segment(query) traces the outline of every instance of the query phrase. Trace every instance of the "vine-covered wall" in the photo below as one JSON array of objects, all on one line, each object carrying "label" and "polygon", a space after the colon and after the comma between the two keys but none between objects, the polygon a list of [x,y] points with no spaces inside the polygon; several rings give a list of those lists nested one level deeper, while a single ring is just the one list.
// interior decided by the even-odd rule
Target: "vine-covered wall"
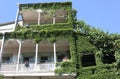
[{"label": "vine-covered wall", "polygon": [[[120,74],[119,69],[120,71],[119,62],[119,54],[120,56],[119,48],[120,50],[119,46],[120,42],[119,38],[120,38],[119,34],[112,34],[106,33],[100,30],[90,26],[86,24],[82,21],[79,21],[77,25],[76,25],[78,30],[78,27],[80,30],[78,31],[79,35],[78,36],[77,43],[76,48],[77,46],[77,52],[79,55],[80,64],[79,65],[79,76],[76,78],[81,79],[86,79],[84,78],[91,79],[104,79],[108,78],[113,79],[119,79]],[[82,60],[85,56],[87,58],[83,60]],[[88,66],[83,66],[83,64],[87,65]]]}]

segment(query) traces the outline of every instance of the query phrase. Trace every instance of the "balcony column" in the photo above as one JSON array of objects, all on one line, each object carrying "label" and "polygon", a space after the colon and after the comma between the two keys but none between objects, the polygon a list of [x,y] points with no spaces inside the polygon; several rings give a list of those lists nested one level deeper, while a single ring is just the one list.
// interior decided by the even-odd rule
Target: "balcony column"
[{"label": "balcony column", "polygon": [[55,14],[53,17],[53,24],[55,24]]},{"label": "balcony column", "polygon": [[37,42],[36,45],[36,49],[35,53],[36,51],[35,56],[35,67],[34,65],[35,69],[36,70],[37,70],[37,66],[38,58],[38,48],[39,44]]},{"label": "balcony column", "polygon": [[42,11],[43,10],[39,9],[35,11],[39,12],[38,13],[38,25],[40,25],[40,24],[41,20],[40,22],[41,18],[40,20]]},{"label": "balcony column", "polygon": [[[15,25],[14,29],[15,31],[15,28],[17,25],[20,12],[19,8],[17,10],[15,21]],[[18,7],[19,7],[19,3],[18,2]]]},{"label": "balcony column", "polygon": [[39,11],[38,16],[38,25],[40,25],[40,17],[41,15]]},{"label": "balcony column", "polygon": [[17,59],[16,70],[17,72],[19,68],[19,64],[21,52],[21,44],[22,44],[21,40],[17,40],[17,41],[19,45],[18,54]]},{"label": "balcony column", "polygon": [[55,65],[57,61],[56,50],[56,43],[54,41],[53,45],[54,51],[54,68],[55,70]]},{"label": "balcony column", "polygon": [[1,45],[0,56],[0,69],[1,71],[2,60],[2,56],[4,51],[4,47],[5,37],[5,33],[3,33],[2,41]]}]

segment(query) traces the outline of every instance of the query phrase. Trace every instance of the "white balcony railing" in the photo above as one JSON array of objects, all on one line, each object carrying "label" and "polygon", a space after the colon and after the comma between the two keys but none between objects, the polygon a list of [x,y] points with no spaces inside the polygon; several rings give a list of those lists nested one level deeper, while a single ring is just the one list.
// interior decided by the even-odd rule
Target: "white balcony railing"
[{"label": "white balcony railing", "polygon": [[16,65],[14,64],[2,64],[1,67],[1,71],[15,71],[16,69]]},{"label": "white balcony railing", "polygon": [[[32,63],[31,62],[27,68],[25,65],[26,64],[19,64],[18,73],[20,70],[20,72],[24,71],[22,72],[27,71],[54,71],[55,67],[55,64],[53,63],[47,63],[37,64],[37,66],[36,66]],[[16,71],[16,64],[2,64],[1,69],[1,71]]]},{"label": "white balcony railing", "polygon": [[52,71],[55,69],[55,64],[51,63],[48,63],[44,64],[38,64],[39,71],[43,70]]}]

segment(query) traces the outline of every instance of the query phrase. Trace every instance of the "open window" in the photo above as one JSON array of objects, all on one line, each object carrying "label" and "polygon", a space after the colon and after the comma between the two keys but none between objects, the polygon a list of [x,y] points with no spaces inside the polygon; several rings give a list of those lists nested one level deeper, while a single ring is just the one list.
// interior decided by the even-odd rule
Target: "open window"
[{"label": "open window", "polygon": [[34,54],[32,53],[25,53],[21,54],[23,55],[23,63],[27,62],[32,63],[34,63]]},{"label": "open window", "polygon": [[62,62],[64,60],[62,59],[70,60],[71,59],[70,54],[70,44],[68,40],[66,39],[60,39],[56,41],[57,55],[57,62]]},{"label": "open window", "polygon": [[10,57],[8,55],[7,57],[3,57],[2,59],[2,63],[10,63]]},{"label": "open window", "polygon": [[102,62],[105,64],[110,64],[114,62],[115,62],[115,58],[114,53],[111,53],[107,54],[109,53],[104,53],[103,55]]},{"label": "open window", "polygon": [[10,54],[4,54],[2,58],[2,63],[7,64],[11,63],[11,61],[12,55]]},{"label": "open window", "polygon": [[29,62],[30,57],[24,57],[23,60]]},{"label": "open window", "polygon": [[95,60],[95,55],[93,54],[85,54],[87,55],[83,55],[82,60],[82,66],[84,67],[91,66],[95,66],[96,65]]},{"label": "open window", "polygon": [[44,63],[48,61],[49,59],[49,57],[47,56],[41,56],[40,59],[40,63]]},{"label": "open window", "polygon": [[70,57],[70,52],[68,51],[63,53],[61,52],[57,53],[57,61],[60,62],[64,61],[65,60],[63,59],[68,60],[72,57]]},{"label": "open window", "polygon": [[62,62],[63,59],[65,55],[63,54],[58,54],[57,56],[57,60],[58,62]]}]

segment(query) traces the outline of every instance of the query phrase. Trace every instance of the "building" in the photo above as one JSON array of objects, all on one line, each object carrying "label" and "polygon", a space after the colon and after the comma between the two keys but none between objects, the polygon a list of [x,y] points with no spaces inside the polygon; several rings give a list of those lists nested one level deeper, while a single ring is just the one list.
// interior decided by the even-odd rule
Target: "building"
[{"label": "building", "polygon": [[0,24],[0,33],[1,39],[0,46],[1,44],[0,61],[0,73],[5,76],[5,79],[54,79],[73,79],[74,77],[73,75],[59,76],[56,75],[54,71],[55,71],[56,67],[55,65],[57,62],[61,62],[66,60],[75,61],[74,56],[76,56],[71,54],[75,53],[74,48],[71,48],[73,43],[71,40],[73,36],[73,21],[75,13],[73,9],[72,8],[72,3],[70,2],[52,2],[50,3],[34,3],[22,4],[18,4],[18,9],[15,22],[11,22],[3,24]]},{"label": "building", "polygon": [[0,74],[4,75],[5,79],[75,79],[76,77],[81,79],[95,79],[116,78],[120,78],[120,56],[119,51],[120,37],[116,35],[110,35],[91,27],[90,28],[83,22],[78,22],[76,19],[76,12],[72,7],[72,2],[52,2],[48,3],[34,3],[22,4],[18,4],[18,10],[16,16],[16,20],[13,22],[6,23],[2,24],[0,24],[0,49],[1,47],[0,54]]}]

